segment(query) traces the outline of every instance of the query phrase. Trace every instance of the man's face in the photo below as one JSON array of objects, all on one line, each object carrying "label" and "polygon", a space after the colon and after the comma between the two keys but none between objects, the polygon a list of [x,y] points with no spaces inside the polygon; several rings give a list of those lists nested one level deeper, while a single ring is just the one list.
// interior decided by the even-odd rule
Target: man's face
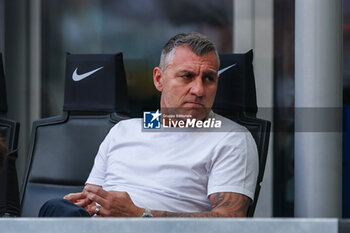
[{"label": "man's face", "polygon": [[216,55],[213,51],[202,56],[198,56],[192,52],[190,48],[186,46],[179,46],[175,48],[173,56],[170,60],[166,69],[162,70],[158,67],[155,68],[153,72],[154,83],[157,89],[162,92],[161,99],[161,110],[163,114],[177,114],[190,115],[194,118],[202,120],[207,116],[213,104],[215,97],[217,88],[218,76],[218,63]]}]

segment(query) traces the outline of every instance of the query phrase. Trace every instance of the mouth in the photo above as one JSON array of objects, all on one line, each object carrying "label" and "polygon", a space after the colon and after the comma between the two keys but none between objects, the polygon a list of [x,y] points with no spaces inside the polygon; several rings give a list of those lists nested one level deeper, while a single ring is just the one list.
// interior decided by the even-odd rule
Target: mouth
[{"label": "mouth", "polygon": [[187,101],[189,102],[185,102],[184,104],[185,106],[194,107],[198,107],[196,108],[200,107],[204,107],[205,106],[201,103],[192,101]]}]

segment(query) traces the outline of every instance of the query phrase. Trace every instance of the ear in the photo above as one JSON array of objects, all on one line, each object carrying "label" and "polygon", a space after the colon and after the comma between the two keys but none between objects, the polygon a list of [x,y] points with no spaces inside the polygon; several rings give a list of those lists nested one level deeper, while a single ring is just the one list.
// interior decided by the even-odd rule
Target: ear
[{"label": "ear", "polygon": [[163,86],[162,81],[163,83],[162,76],[162,72],[160,68],[159,67],[155,67],[153,71],[153,79],[154,85],[158,91],[162,92],[163,88]]}]

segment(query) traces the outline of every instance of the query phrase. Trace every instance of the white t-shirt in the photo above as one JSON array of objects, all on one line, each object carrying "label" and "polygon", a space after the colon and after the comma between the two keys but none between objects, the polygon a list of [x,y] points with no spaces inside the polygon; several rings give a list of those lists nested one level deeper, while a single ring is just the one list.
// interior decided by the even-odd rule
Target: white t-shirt
[{"label": "white t-shirt", "polygon": [[210,202],[208,196],[213,193],[222,192],[233,192],[243,194],[253,199],[254,195],[258,172],[258,156],[255,142],[248,130],[234,122],[215,113],[215,119],[222,120],[224,129],[219,132],[207,132],[209,130],[195,129],[190,132],[168,131],[163,130],[148,132],[142,129],[142,119],[133,119],[121,121],[113,127],[100,146],[93,168],[86,183],[100,185],[106,190],[127,191],[135,205],[145,208],[175,212],[197,212],[210,210]]}]

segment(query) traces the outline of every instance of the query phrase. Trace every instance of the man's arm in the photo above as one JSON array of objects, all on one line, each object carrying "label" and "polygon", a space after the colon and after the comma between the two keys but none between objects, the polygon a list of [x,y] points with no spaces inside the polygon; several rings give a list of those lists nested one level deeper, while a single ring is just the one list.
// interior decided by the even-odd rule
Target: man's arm
[{"label": "man's arm", "polygon": [[228,192],[222,192],[220,193],[215,193],[210,195],[211,211],[194,213],[176,213],[164,211],[152,211],[152,214],[156,217],[246,217],[247,212],[250,202],[250,198],[244,195],[236,193]]},{"label": "man's arm", "polygon": [[[210,195],[211,211],[192,213],[177,213],[164,211],[154,210],[151,211],[154,217],[245,217],[251,200],[246,195],[230,192],[223,192],[221,193],[215,193]],[[90,186],[85,189],[88,193],[87,197],[92,201],[100,204],[101,206],[99,213],[99,217],[140,217],[143,213],[145,209],[135,206],[127,192],[106,191],[99,187],[94,187]],[[91,206],[90,212],[95,212],[96,206]]]}]

